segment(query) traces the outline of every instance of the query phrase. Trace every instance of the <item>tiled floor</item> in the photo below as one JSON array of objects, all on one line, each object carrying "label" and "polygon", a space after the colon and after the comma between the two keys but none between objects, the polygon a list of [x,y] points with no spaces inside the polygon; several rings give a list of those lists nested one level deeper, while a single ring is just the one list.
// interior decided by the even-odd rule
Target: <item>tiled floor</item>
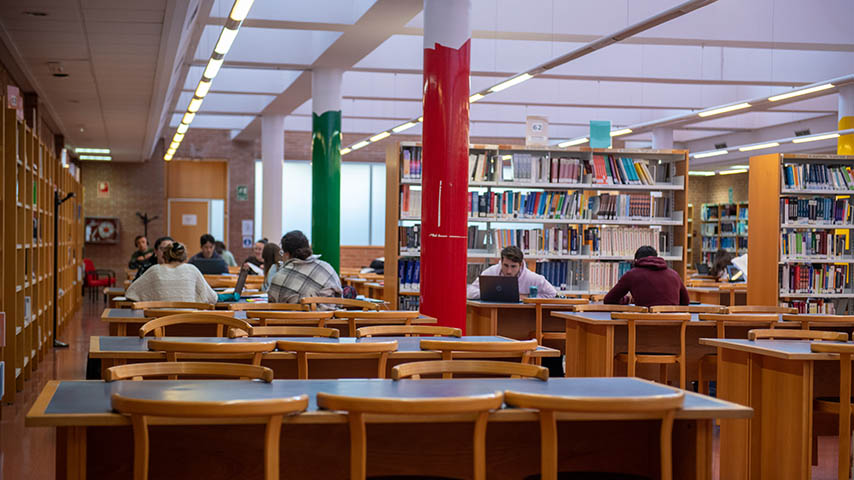
[{"label": "tiled floor", "polygon": [[[47,428],[24,428],[24,417],[45,383],[51,379],[84,379],[89,337],[93,335],[107,335],[107,327],[98,319],[105,304],[92,304],[85,301],[83,310],[59,338],[69,343],[71,347],[50,352],[29,381],[25,383],[24,392],[19,392],[14,405],[3,407],[0,429],[0,480],[48,480],[54,477],[54,451],[55,439],[54,430]],[[822,436],[819,440],[819,467],[814,467],[812,479],[817,480],[835,480],[836,448],[836,438]],[[715,434],[715,464],[712,477],[718,480],[718,438]]]}]

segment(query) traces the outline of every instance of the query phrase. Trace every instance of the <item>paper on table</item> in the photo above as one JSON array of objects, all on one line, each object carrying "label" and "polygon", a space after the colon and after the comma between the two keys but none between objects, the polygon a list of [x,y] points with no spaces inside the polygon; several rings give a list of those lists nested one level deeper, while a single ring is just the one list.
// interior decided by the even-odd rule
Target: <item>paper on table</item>
[{"label": "paper on table", "polygon": [[747,270],[747,255],[746,253],[738,257],[732,259],[732,263],[740,270],[744,273],[744,277],[746,282],[748,273]]}]

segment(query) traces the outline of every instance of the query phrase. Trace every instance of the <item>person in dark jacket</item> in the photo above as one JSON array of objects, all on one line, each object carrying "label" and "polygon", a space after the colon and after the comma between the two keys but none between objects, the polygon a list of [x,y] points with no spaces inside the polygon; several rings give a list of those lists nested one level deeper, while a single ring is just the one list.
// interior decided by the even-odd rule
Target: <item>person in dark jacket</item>
[{"label": "person in dark jacket", "polygon": [[658,256],[657,250],[650,246],[642,246],[636,252],[633,267],[621,277],[617,283],[607,294],[604,299],[604,304],[616,304],[625,303],[624,298],[626,294],[630,293],[634,304],[641,306],[670,305],[689,305],[688,293],[678,273],[672,269],[668,268],[664,259]]}]

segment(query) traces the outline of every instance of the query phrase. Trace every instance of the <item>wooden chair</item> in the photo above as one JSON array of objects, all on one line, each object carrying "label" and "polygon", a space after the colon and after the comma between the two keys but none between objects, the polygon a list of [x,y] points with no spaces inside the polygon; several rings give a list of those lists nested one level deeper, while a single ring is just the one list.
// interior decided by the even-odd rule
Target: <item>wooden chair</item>
[{"label": "wooden chair", "polygon": [[443,375],[443,378],[452,378],[453,374],[464,374],[468,376],[507,376],[513,378],[536,378],[544,381],[549,379],[549,369],[537,365],[498,361],[476,360],[436,360],[405,363],[392,367],[392,380],[398,380],[407,378],[420,379],[422,375]]},{"label": "wooden chair", "polygon": [[578,312],[636,312],[640,313],[644,312],[648,312],[648,308],[640,306],[632,305],[600,304],[592,304],[572,305],[570,310]]},{"label": "wooden chair", "polygon": [[544,305],[553,306],[563,306],[584,305],[589,304],[589,300],[578,298],[523,298],[523,303],[535,305],[535,337],[538,343],[542,345],[544,339],[557,340],[561,340],[565,341],[566,338],[565,331],[557,332],[543,332],[543,309]]},{"label": "wooden chair", "polygon": [[175,309],[179,308],[183,309],[204,310],[214,310],[214,305],[206,303],[196,302],[182,302],[160,301],[141,301],[131,303],[131,308],[135,310],[155,309],[168,308]]},{"label": "wooden chair", "polygon": [[394,324],[401,325],[410,326],[413,320],[417,318],[421,315],[419,311],[404,311],[400,310],[390,311],[360,311],[338,310],[333,313],[335,318],[348,320],[349,335],[355,335],[357,320],[369,321],[370,323],[386,325]]},{"label": "wooden chair", "polygon": [[501,354],[519,355],[523,364],[530,363],[530,354],[538,348],[538,344],[535,339],[520,341],[486,341],[482,342],[472,341],[460,341],[429,339],[422,339],[420,342],[420,349],[425,350],[441,351],[442,356],[442,360],[453,360],[455,353],[464,352],[474,352],[488,354],[491,356],[497,356]]},{"label": "wooden chair", "polygon": [[274,373],[270,368],[254,365],[231,363],[209,362],[191,362],[169,362],[139,363],[115,366],[108,368],[105,375],[105,381],[110,382],[120,380],[142,380],[146,377],[159,377],[166,376],[170,379],[175,379],[179,376],[252,379],[257,379],[269,383],[274,379]]},{"label": "wooden chair", "polygon": [[[818,342],[811,344],[811,351],[819,353],[830,353],[839,355],[840,365],[839,383],[840,387],[839,397],[820,397],[813,399],[814,411],[838,415],[838,430],[839,434],[838,455],[838,479],[843,480],[850,478],[851,452],[851,421],[852,411],[851,362],[854,351],[854,344],[828,343]],[[841,415],[840,412],[847,412]]]},{"label": "wooden chair", "polygon": [[317,396],[317,404],[321,408],[348,412],[350,436],[350,480],[364,480],[366,476],[367,443],[366,439],[365,414],[412,416],[430,416],[452,414],[471,414],[475,421],[473,444],[474,465],[472,479],[477,480],[486,480],[486,429],[489,412],[501,408],[503,397],[500,392],[490,394],[465,397],[421,398],[367,398],[342,396],[319,392]]},{"label": "wooden chair", "polygon": [[277,344],[277,350],[295,352],[297,356],[299,379],[308,379],[308,359],[310,354],[338,355],[352,357],[359,357],[378,358],[377,378],[385,378],[388,353],[397,351],[398,345],[397,341],[353,343],[340,343],[310,342],[279,340]]},{"label": "wooden chair", "polygon": [[215,313],[204,312],[206,313],[192,312],[194,313],[185,313],[167,316],[151,320],[142,325],[139,330],[139,336],[144,337],[151,331],[155,337],[160,337],[165,336],[165,328],[172,325],[196,324],[209,325],[216,325],[216,336],[221,337],[225,335],[224,327],[237,328],[247,330],[252,326],[246,321]]},{"label": "wooden chair", "polygon": [[461,329],[452,327],[417,325],[384,325],[378,326],[361,327],[355,330],[355,334],[356,338],[379,336],[444,336],[461,337],[462,333]]},{"label": "wooden chair", "polygon": [[718,287],[721,293],[725,293],[728,294],[729,300],[728,306],[735,306],[736,293],[747,293],[747,283],[723,283]]},{"label": "wooden chair", "polygon": [[[779,317],[779,313],[754,313],[748,312],[743,314],[733,313],[727,313],[709,314],[703,313],[699,314],[699,319],[706,321],[714,321],[716,324],[716,332],[717,338],[723,339],[727,338],[725,329],[727,325],[755,326],[760,326],[767,329],[773,329],[778,323]],[[709,394],[709,382],[717,379],[717,364],[718,352],[703,355],[698,362],[698,392],[704,394]],[[725,307],[729,310],[733,307]],[[778,307],[769,307],[773,309]]]},{"label": "wooden chair", "polygon": [[848,339],[848,334],[843,332],[820,331],[783,329],[756,329],[748,331],[748,339],[752,341],[760,339],[790,339],[801,340],[824,341],[835,341],[846,342]]},{"label": "wooden chair", "polygon": [[260,365],[263,353],[272,352],[276,347],[276,341],[242,342],[194,342],[168,341],[151,339],[147,342],[149,350],[165,352],[167,362],[177,362],[179,354],[191,356],[195,358],[249,358],[252,365]]},{"label": "wooden chair", "polygon": [[144,309],[143,312],[144,317],[149,318],[159,318],[167,316],[191,313],[196,312],[202,312],[209,315],[211,314],[232,317],[234,317],[234,312],[230,311],[214,310],[200,310],[178,309]]},{"label": "wooden chair", "polygon": [[359,309],[368,311],[373,310],[380,310],[383,304],[363,300],[349,299],[337,297],[305,297],[300,300],[300,303],[307,306],[312,311],[318,310],[318,305],[322,304],[329,305],[336,305],[340,307],[352,309]]},{"label": "wooden chair", "polygon": [[240,303],[232,303],[228,305],[229,310],[242,311],[256,310],[269,311],[306,311],[308,310],[306,305],[299,304],[283,303],[248,302],[242,302]]},{"label": "wooden chair", "polygon": [[[660,480],[672,480],[672,430],[676,412],[682,407],[685,393],[674,389],[672,394],[649,397],[596,398],[584,397],[565,397],[505,391],[505,400],[508,405],[520,408],[539,409],[541,456],[541,473],[539,477],[545,480],[556,480],[558,476],[558,460],[556,412],[568,412],[598,415],[603,414],[617,415],[623,421],[626,417],[642,420],[653,418],[661,418],[661,425],[659,438],[660,458]],[[623,477],[615,475],[600,478],[618,479]]]},{"label": "wooden chair", "polygon": [[[627,376],[632,377],[636,376],[636,370],[637,364],[658,364],[660,375],[659,380],[662,384],[667,384],[667,365],[674,364],[679,364],[679,387],[684,389],[686,382],[687,362],[685,337],[687,325],[691,318],[689,313],[649,313],[615,312],[610,315],[612,319],[626,320],[628,324],[628,352],[616,354],[616,360],[627,363]],[[637,352],[637,329],[639,325],[662,325],[679,327],[679,353],[648,352]]]},{"label": "wooden chair", "polygon": [[727,306],[727,313],[741,313],[746,314],[753,313],[760,314],[758,313],[775,314],[792,314],[797,313],[797,309],[795,308],[775,306],[753,305],[744,305],[740,306]]},{"label": "wooden chair", "polygon": [[284,325],[293,325],[306,326],[325,327],[326,322],[333,317],[333,311],[327,311],[323,312],[317,311],[288,311],[246,310],[247,319],[257,319],[259,326]]},{"label": "wooden chair", "polygon": [[170,400],[153,400],[129,398],[118,394],[113,394],[111,398],[112,408],[121,413],[130,415],[134,434],[134,480],[144,480],[148,479],[149,459],[149,445],[148,426],[150,417],[189,418],[266,418],[264,461],[265,480],[275,480],[279,478],[279,465],[281,425],[284,415],[305,411],[308,405],[308,396],[304,394],[292,397],[249,401],[239,400],[216,402],[189,402]]},{"label": "wooden chair", "polygon": [[660,305],[658,306],[652,306],[648,307],[650,313],[725,313],[725,307],[720,305]]},{"label": "wooden chair", "polygon": [[334,328],[309,327],[301,326],[253,326],[247,331],[235,328],[229,329],[228,334],[229,338],[251,337],[312,337],[339,338],[340,334],[339,330]]},{"label": "wooden chair", "polygon": [[228,273],[231,274],[239,274],[241,270],[242,267],[240,266],[228,266]]}]

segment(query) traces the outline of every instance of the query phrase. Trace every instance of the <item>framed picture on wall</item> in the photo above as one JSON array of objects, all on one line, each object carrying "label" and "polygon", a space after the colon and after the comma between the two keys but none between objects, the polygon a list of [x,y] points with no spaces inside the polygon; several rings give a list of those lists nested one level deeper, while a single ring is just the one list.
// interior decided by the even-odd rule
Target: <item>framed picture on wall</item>
[{"label": "framed picture on wall", "polygon": [[114,217],[85,217],[85,227],[84,234],[85,242],[91,244],[113,244],[118,243],[119,233],[119,219]]}]

